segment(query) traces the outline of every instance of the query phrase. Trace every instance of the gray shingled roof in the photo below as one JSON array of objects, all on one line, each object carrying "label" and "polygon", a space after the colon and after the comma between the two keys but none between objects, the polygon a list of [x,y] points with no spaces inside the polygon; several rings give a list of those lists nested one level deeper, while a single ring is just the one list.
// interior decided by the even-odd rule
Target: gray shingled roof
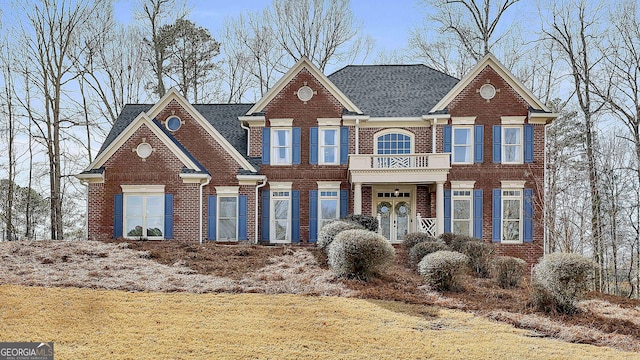
[{"label": "gray shingled roof", "polygon": [[329,80],[333,82],[364,114],[374,117],[415,117],[427,114],[432,107],[436,104],[457,84],[459,80],[424,65],[349,65],[328,76]]},{"label": "gray shingled roof", "polygon": [[[254,104],[195,104],[194,107],[205,119],[211,123],[222,136],[226,138],[233,147],[253,165],[259,168],[259,162],[252,158],[246,157],[247,149],[247,138],[246,133],[241,127],[237,117],[245,114]],[[130,123],[142,112],[148,111],[154,104],[127,104],[123,109],[105,140],[100,150],[100,153],[105,150]]]}]

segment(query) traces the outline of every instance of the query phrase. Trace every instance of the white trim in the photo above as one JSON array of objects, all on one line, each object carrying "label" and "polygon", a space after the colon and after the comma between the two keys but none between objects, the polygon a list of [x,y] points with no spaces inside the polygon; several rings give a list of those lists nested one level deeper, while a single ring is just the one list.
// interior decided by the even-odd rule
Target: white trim
[{"label": "white trim", "polygon": [[197,183],[199,184],[203,182],[211,179],[211,176],[207,174],[198,174],[186,173],[182,173],[178,175],[183,181],[183,183]]},{"label": "white trim", "polygon": [[164,193],[165,189],[165,185],[121,185],[122,192],[125,193],[160,193],[160,192]]},{"label": "white trim", "polygon": [[[522,125],[502,125],[501,128],[501,164],[524,164],[524,129]],[[520,135],[519,144],[505,144],[505,133],[507,129],[519,129]],[[506,161],[505,150],[504,152],[505,147],[514,147],[519,145],[519,161]]]},{"label": "white trim", "polygon": [[374,155],[378,155],[378,138],[385,135],[390,134],[400,134],[404,135],[409,136],[410,140],[410,154],[415,154],[415,134],[409,131],[403,129],[397,128],[391,128],[389,129],[384,129],[377,132],[373,134]]},{"label": "white trim", "polygon": [[545,113],[529,112],[529,121],[527,121],[531,124],[540,124],[544,125],[549,124],[559,116],[559,114],[557,113]]},{"label": "white trim", "polygon": [[291,191],[292,187],[292,182],[269,182],[270,191]]},{"label": "white trim", "polygon": [[[229,242],[238,242],[239,232],[239,200],[237,192],[233,193],[218,193],[218,188],[227,188],[225,187],[216,187],[217,196],[216,197],[216,241]],[[220,205],[222,198],[231,198],[235,199],[235,238],[227,238],[221,239],[220,232],[221,228],[220,223],[221,218],[220,211],[221,208]],[[233,188],[232,186],[228,188]]]},{"label": "white trim", "polygon": [[231,196],[236,195],[236,197],[239,193],[239,186],[215,186],[216,194],[218,195]]},{"label": "white trim", "polygon": [[476,116],[471,116],[469,117],[451,117],[451,124],[454,125],[473,125],[475,124]]},{"label": "white trim", "polygon": [[[500,242],[504,244],[522,244],[523,242],[524,236],[523,232],[524,228],[524,188],[519,188],[512,187],[508,188],[501,188],[501,202],[500,206],[501,210],[500,219]],[[505,240],[504,221],[504,207],[505,201],[510,200],[515,200],[516,198],[519,202],[519,207],[518,205],[519,213],[518,223],[519,227],[518,232],[519,237],[518,240]],[[503,191],[519,191],[520,195],[518,196],[505,196]],[[522,182],[524,187],[524,180],[523,182]]]},{"label": "white trim", "polygon": [[452,191],[453,189],[458,190],[463,189],[467,190],[470,189],[474,189],[475,183],[477,181],[471,180],[467,181],[452,181],[450,182]]},{"label": "white trim", "polygon": [[95,183],[104,183],[104,173],[96,173],[82,174],[83,173],[75,175],[76,178],[82,181],[85,181],[90,184]]},{"label": "white trim", "polygon": [[501,116],[501,124],[506,125],[521,125],[525,124],[526,116]]},{"label": "white trim", "polygon": [[249,186],[253,186],[257,185],[258,181],[266,181],[266,176],[262,175],[236,175],[236,179],[238,180],[238,184],[242,186],[242,185]]},{"label": "white trim", "polygon": [[[317,229],[321,229],[323,226],[323,220],[335,220],[340,218],[341,193],[340,190],[340,182],[318,182],[317,207]],[[331,219],[322,217],[322,201],[335,201],[336,205],[335,210],[335,218]],[[322,195],[323,192],[330,192],[335,193],[335,195],[327,196]]]},{"label": "white trim", "polygon": [[229,153],[234,160],[245,170],[249,170],[253,172],[258,172],[227,140],[204,117],[178,92],[176,88],[171,88],[160,101],[155,104],[146,114],[152,119],[158,116],[172,100],[176,100],[181,107],[204,128],[207,133],[224,149]]},{"label": "white trim", "polygon": [[504,189],[524,189],[525,184],[527,180],[504,180],[506,181],[501,181],[501,188]]},{"label": "white trim", "polygon": [[122,131],[110,144],[105,150],[98,155],[85,171],[102,167],[115,153],[119,149],[129,140],[142,125],[145,125],[187,168],[200,171],[201,169],[168,137],[157,125],[153,123],[151,119],[147,114],[143,112]]},{"label": "white trim", "polygon": [[[269,233],[270,243],[292,243],[292,193],[290,185],[292,183],[288,183],[272,183],[270,189],[269,227]],[[288,204],[286,223],[287,223],[287,232],[284,240],[276,240],[276,230],[275,223],[277,220],[275,217],[275,208],[274,203],[279,200],[286,200]],[[274,196],[274,192],[288,192],[288,196]],[[289,184],[287,189],[283,188],[273,188],[274,184],[277,186],[285,186]]]},{"label": "white trim", "polygon": [[331,191],[338,190],[339,192],[340,188],[341,182],[339,181],[317,181],[317,184],[318,190]]},{"label": "white trim", "polygon": [[291,118],[280,118],[278,119],[271,119],[269,120],[271,128],[272,127],[291,127],[293,124],[293,119]]},{"label": "white trim", "polygon": [[[341,134],[340,128],[335,126],[323,126],[318,128],[318,165],[340,165]],[[335,131],[335,145],[326,145],[325,140],[325,131],[330,130]],[[324,150],[326,148],[331,148],[335,149],[335,161],[331,162],[325,161]]]},{"label": "white trim", "polygon": [[[475,134],[474,127],[473,125],[452,125],[451,132],[451,165],[466,165],[474,163]],[[470,144],[466,145],[469,149],[469,161],[455,161],[455,149],[456,145],[455,140],[455,129],[465,129],[469,131],[469,135]],[[461,144],[457,146],[462,146]]]},{"label": "white trim", "polygon": [[[269,132],[270,140],[270,165],[275,166],[289,166],[293,164],[293,129],[290,127],[271,127]],[[284,148],[288,148],[288,161],[284,162],[276,162],[276,159],[274,151],[275,148],[279,149]],[[276,145],[276,133],[279,131],[287,131],[289,143],[284,146]]]},{"label": "white trim", "polygon": [[266,123],[266,119],[265,116],[239,116],[238,119],[241,122],[247,122],[250,128],[251,127],[264,127]]},{"label": "white trim", "polygon": [[[474,194],[473,187],[457,188],[454,189],[452,183],[451,200],[451,207],[450,205],[451,212],[450,216],[451,220],[450,227],[452,233],[455,233],[454,224],[457,219],[454,217],[455,212],[455,208],[454,204],[456,200],[461,201],[469,201],[469,219],[458,219],[458,221],[468,221],[469,233],[463,235],[473,236],[474,232],[474,215],[473,211],[474,205]],[[468,191],[470,195],[456,195],[454,194],[459,191]],[[476,183],[474,181],[470,183]]]},{"label": "white trim", "polygon": [[318,118],[317,120],[318,126],[340,126],[341,120],[341,118]]},{"label": "white trim", "polygon": [[303,57],[257,102],[247,113],[247,115],[262,111],[285,87],[296,76],[304,69],[306,68],[315,79],[323,86],[349,111],[361,114],[363,112],[335,86],[317,67],[313,65],[307,57]]},{"label": "white trim", "polygon": [[505,67],[497,59],[494,55],[490,53],[485,56],[481,61],[450,90],[448,94],[439,101],[429,112],[437,112],[445,109],[449,104],[452,101],[488,66],[490,67],[504,80],[531,106],[549,113],[549,109],[538,99]]}]

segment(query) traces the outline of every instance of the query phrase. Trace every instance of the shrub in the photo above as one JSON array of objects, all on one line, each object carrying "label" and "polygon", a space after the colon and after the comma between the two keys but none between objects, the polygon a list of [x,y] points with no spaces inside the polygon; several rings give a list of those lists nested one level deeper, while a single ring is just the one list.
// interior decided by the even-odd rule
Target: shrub
[{"label": "shrub", "polygon": [[438,251],[445,250],[451,250],[444,242],[439,242],[434,239],[431,241],[419,242],[409,250],[409,260],[411,265],[415,266],[427,255]]},{"label": "shrub", "polygon": [[537,308],[544,311],[557,311],[562,313],[571,314],[577,311],[575,306],[578,301],[584,298],[594,271],[597,267],[595,263],[589,259],[577,254],[565,253],[554,253],[547,256],[543,259],[534,267],[532,277],[532,301]]},{"label": "shrub", "polygon": [[426,283],[435,290],[439,291],[448,290],[457,290],[461,289],[460,282],[461,275],[465,272],[468,261],[467,255],[456,252],[446,251],[438,251],[425,256],[419,263],[418,268],[419,273],[424,276]]},{"label": "shrub", "polygon": [[488,277],[491,257],[495,250],[495,245],[479,240],[472,240],[470,241],[466,241],[461,244],[461,252],[469,257],[469,264],[473,271],[482,277]]},{"label": "shrub", "polygon": [[363,215],[349,214],[341,220],[353,222],[357,223],[361,225],[366,229],[377,233],[378,227],[378,222],[377,218],[372,216],[367,215]]},{"label": "shrub", "polygon": [[393,247],[382,235],[363,229],[344,230],[338,234],[328,248],[328,262],[331,269],[340,277],[355,278],[363,280],[367,280],[373,273],[380,273],[393,261],[395,254]]},{"label": "shrub", "polygon": [[318,235],[317,245],[318,247],[326,250],[329,244],[334,240],[335,236],[341,232],[346,230],[357,229],[363,229],[362,225],[353,222],[347,221],[341,221],[337,220],[339,221],[334,221],[323,226]]},{"label": "shrub", "polygon": [[462,252],[462,247],[466,241],[472,241],[479,241],[478,240],[468,236],[461,235],[457,235],[449,232],[450,233],[444,233],[438,236],[438,239],[444,241],[446,245],[450,247],[453,251]]},{"label": "shrub", "polygon": [[498,256],[491,261],[491,275],[497,282],[500,287],[505,289],[517,287],[524,273],[527,263],[523,259],[506,256]]},{"label": "shrub", "polygon": [[402,243],[403,248],[408,251],[413,248],[416,244],[424,242],[436,242],[436,239],[432,237],[425,233],[417,232],[413,233],[409,233],[405,235],[405,238]]}]

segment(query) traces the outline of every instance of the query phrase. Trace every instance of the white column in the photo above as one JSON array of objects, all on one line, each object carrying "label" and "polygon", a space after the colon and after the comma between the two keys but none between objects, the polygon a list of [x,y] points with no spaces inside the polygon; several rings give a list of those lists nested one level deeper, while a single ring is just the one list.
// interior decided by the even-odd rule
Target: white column
[{"label": "white column", "polygon": [[437,126],[436,128],[437,123],[437,119],[433,119],[432,124],[432,153],[436,154],[437,135]]},{"label": "white column", "polygon": [[362,213],[362,184],[360,183],[355,183],[354,192],[354,202],[353,213],[357,215],[361,215]]},{"label": "white column", "polygon": [[437,231],[437,235],[444,233],[444,182],[437,182],[436,197],[436,209]]}]

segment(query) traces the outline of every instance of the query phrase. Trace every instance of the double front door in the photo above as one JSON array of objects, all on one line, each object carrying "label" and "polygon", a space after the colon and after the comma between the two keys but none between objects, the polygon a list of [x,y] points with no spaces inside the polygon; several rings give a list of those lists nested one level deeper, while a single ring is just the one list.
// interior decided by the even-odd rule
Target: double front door
[{"label": "double front door", "polygon": [[402,191],[393,191],[389,192],[377,192],[376,207],[376,214],[378,214],[380,220],[379,227],[381,234],[387,238],[392,243],[402,242],[409,231],[410,233],[411,219],[411,193]]}]

